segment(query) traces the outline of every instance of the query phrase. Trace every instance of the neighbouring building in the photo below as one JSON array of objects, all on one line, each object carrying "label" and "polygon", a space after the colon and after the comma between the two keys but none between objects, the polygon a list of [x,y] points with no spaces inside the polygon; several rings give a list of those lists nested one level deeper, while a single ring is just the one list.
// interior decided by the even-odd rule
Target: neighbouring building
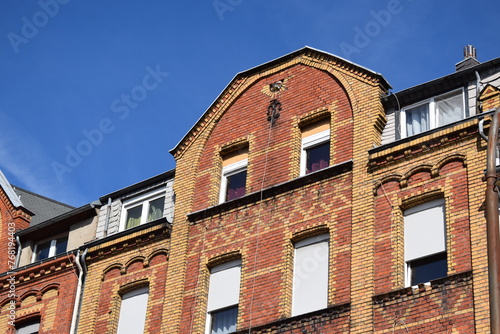
[{"label": "neighbouring building", "polygon": [[[9,333],[69,333],[72,327],[76,328],[76,317],[75,301],[79,285],[79,270],[77,266],[78,248],[84,243],[94,238],[97,221],[98,205],[95,203],[75,208],[20,188],[11,186],[0,171],[0,221],[2,228],[0,233],[2,240],[0,248],[2,272],[0,276],[0,304],[1,310],[0,327]],[[12,330],[15,323],[17,331]]]},{"label": "neighbouring building", "polygon": [[[486,155],[486,141],[493,112],[500,106],[500,58],[480,63],[473,47],[469,46],[451,74],[395,93],[390,85],[382,75],[334,55],[308,47],[237,74],[178,144],[170,151],[177,163],[174,169],[99,198],[97,202],[74,209],[20,189],[14,189],[0,173],[1,253],[15,255],[12,268],[3,262],[0,268],[0,326],[7,326],[14,303],[16,331],[11,333],[198,333],[202,334],[251,333],[489,333],[488,273],[484,206]],[[10,286],[15,286],[17,296],[9,298]]]},{"label": "neighbouring building", "polygon": [[161,324],[170,316],[162,312],[166,298],[165,294],[171,244],[170,238],[173,215],[173,183],[174,171],[170,171],[101,197],[100,201],[105,204],[101,207],[95,240],[84,245],[82,249],[85,255],[87,271],[80,315],[78,333],[160,333]]}]

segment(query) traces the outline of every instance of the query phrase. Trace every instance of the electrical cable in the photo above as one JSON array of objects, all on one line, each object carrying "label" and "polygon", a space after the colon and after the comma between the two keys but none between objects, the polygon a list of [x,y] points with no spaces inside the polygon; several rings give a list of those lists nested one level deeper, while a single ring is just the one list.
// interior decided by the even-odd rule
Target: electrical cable
[{"label": "electrical cable", "polygon": [[[265,156],[264,169],[260,189],[260,194],[259,207],[257,219],[256,242],[256,247],[254,255],[254,264],[253,262],[254,269],[254,273],[253,277],[251,295],[249,313],[249,324],[248,333],[251,333],[253,314],[252,312],[253,308],[254,297],[256,276],[257,270],[256,271],[257,260],[259,249],[260,238],[261,216],[262,207],[263,199],[263,193],[265,181],[267,174],[267,170],[269,150],[271,139],[273,123],[271,120],[269,123],[268,139]],[[273,98],[277,98],[274,95]]]}]

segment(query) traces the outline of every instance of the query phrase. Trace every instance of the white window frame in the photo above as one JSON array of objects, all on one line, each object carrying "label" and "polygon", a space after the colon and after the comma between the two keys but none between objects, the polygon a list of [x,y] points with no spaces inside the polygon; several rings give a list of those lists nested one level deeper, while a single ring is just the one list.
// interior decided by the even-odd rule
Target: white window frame
[{"label": "white window frame", "polygon": [[[118,320],[117,334],[136,333],[142,333],[146,325],[147,315],[147,309],[149,301],[149,286],[138,288],[123,294],[121,299],[119,319]],[[135,298],[133,303],[129,302],[131,298]],[[123,314],[124,308],[127,308],[124,316]],[[133,314],[134,317],[129,317]],[[136,326],[133,328],[130,326]]]},{"label": "white window frame", "polygon": [[246,158],[228,165],[222,168],[222,174],[220,186],[219,204],[226,202],[226,195],[228,182],[228,178],[231,176],[241,172],[247,170],[248,162],[248,158]]},{"label": "white window frame", "polygon": [[302,139],[301,151],[300,170],[300,176],[306,175],[307,161],[307,150],[313,147],[330,141],[330,129],[328,129],[306,137]]},{"label": "white window frame", "polygon": [[[295,243],[294,248],[293,284],[292,297],[292,316],[303,314],[326,308],[328,304],[329,276],[330,237],[327,233],[308,238]],[[306,248],[307,246],[309,252],[313,250],[313,256],[306,258],[301,258],[305,255],[300,255],[302,263],[298,264],[299,259],[298,250]],[[327,254],[321,254],[320,249],[326,245]],[[326,266],[318,271],[319,264]],[[320,277],[326,273],[326,277]]]},{"label": "white window frame", "polygon": [[[207,300],[207,306],[206,319],[205,334],[210,334],[212,325],[212,314],[231,307],[238,307],[240,294],[241,272],[241,266],[242,262],[239,258],[238,260],[233,260],[214,267],[210,270],[210,278],[208,295]],[[231,279],[216,277],[216,275],[226,275],[234,278]],[[225,296],[223,298],[219,298],[218,293]],[[225,292],[220,292],[221,290],[225,290]],[[233,277],[237,275],[237,279]]]},{"label": "white window frame", "polygon": [[[120,231],[126,230],[127,215],[127,211],[142,204],[142,207],[140,225],[147,223],[147,219],[150,206],[150,202],[163,197],[166,199],[166,187],[162,187],[161,189],[157,189],[153,191],[148,192],[139,196],[131,198],[127,200],[123,201],[121,214],[120,221]],[[166,216],[165,215],[165,203],[164,205],[164,209],[162,213],[162,217]]]},{"label": "white window frame", "polygon": [[[415,261],[424,258],[442,253],[447,252],[446,237],[446,207],[444,199],[436,199],[416,206],[404,211],[405,223],[404,224],[405,264],[405,287],[411,286],[412,269],[410,264]],[[441,206],[443,214],[442,221],[438,221],[440,218],[430,220],[425,218],[418,227],[414,226],[408,227],[407,216],[428,210],[433,209]],[[408,245],[410,241],[406,238],[414,238],[417,240],[411,242],[414,244],[419,244],[412,247]],[[433,249],[426,251],[425,247],[429,247]],[[408,247],[414,248],[414,250],[409,250]],[[422,283],[429,283],[427,282],[419,282]]]},{"label": "white window frame", "polygon": [[429,128],[426,130],[419,133],[422,133],[434,129],[438,127],[447,125],[448,124],[439,125],[439,115],[438,111],[436,107],[436,99],[442,98],[444,96],[448,95],[452,95],[460,93],[462,100],[462,119],[465,118],[466,112],[466,107],[464,89],[460,87],[459,89],[453,90],[437,96],[432,97],[432,98],[417,102],[417,103],[407,106],[401,110],[400,116],[400,120],[401,138],[405,138],[408,137],[407,132],[406,121],[407,111],[414,108],[424,105],[428,105],[429,113]]},{"label": "white window frame", "polygon": [[[50,240],[49,252],[48,256],[46,257],[48,258],[52,257],[56,255],[57,244],[57,240],[64,238],[66,238],[66,242],[68,242],[68,236],[66,236],[62,235],[62,236]],[[45,240],[41,242],[37,242],[34,246],[33,252],[32,254],[31,263],[38,261],[40,260],[36,258],[36,256],[39,245],[43,244],[49,241],[49,240]]]}]

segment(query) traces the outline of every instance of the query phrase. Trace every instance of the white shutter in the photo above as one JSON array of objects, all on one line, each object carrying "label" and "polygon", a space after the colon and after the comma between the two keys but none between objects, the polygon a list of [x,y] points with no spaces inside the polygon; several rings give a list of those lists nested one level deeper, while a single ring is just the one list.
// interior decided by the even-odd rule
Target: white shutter
[{"label": "white shutter", "polygon": [[241,260],[234,260],[212,268],[210,277],[208,299],[208,303],[207,312],[211,312],[219,309],[238,304],[239,301],[241,266]]},{"label": "white shutter", "polygon": [[292,315],[297,315],[321,309],[326,308],[328,303],[328,280],[329,246],[328,235],[322,235],[301,241],[295,245],[292,310]]},{"label": "white shutter", "polygon": [[125,293],[122,298],[117,334],[135,334],[144,332],[148,299],[148,287],[144,287]]},{"label": "white shutter", "polygon": [[440,199],[422,204],[405,211],[404,216],[405,253],[405,262],[410,261],[430,255],[446,251],[446,238],[444,212],[444,200]]}]

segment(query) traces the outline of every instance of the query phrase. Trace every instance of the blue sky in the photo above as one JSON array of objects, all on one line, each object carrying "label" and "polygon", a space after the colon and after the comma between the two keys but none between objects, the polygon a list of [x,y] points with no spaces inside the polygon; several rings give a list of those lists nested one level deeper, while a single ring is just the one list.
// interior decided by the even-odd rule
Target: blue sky
[{"label": "blue sky", "polygon": [[345,1],[252,0],[122,1],[43,0],[37,1],[3,0],[0,5],[0,169],[13,184],[75,206],[83,205],[109,193],[174,168],[176,163],[169,153],[236,74],[301,48],[307,45],[345,58],[382,74],[397,91],[452,73],[455,64],[461,60],[463,47],[468,44],[476,45],[479,62],[500,57],[500,39],[498,33],[498,5],[496,1],[437,1],[433,0]]}]

